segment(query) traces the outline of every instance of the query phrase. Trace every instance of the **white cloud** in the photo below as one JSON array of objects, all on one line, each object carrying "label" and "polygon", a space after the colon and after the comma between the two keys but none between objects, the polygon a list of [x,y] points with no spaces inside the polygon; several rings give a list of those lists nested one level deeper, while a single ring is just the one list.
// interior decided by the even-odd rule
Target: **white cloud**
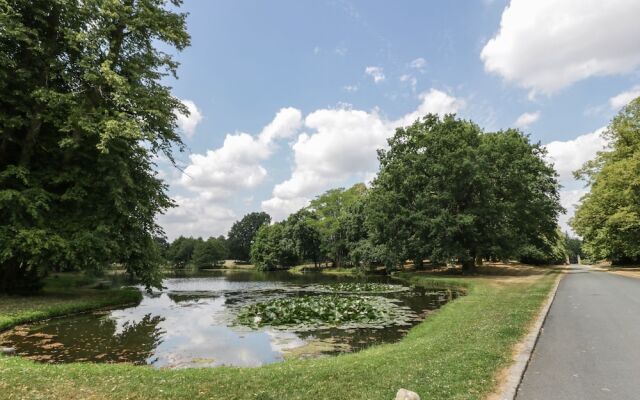
[{"label": "white cloud", "polygon": [[587,192],[587,190],[583,188],[578,189],[568,190],[560,190],[560,200],[561,204],[566,211],[566,213],[560,215],[558,222],[562,231],[567,232],[574,234],[573,229],[569,225],[569,221],[574,215],[576,210],[576,206],[579,204],[580,200]]},{"label": "white cloud", "polygon": [[274,141],[292,136],[302,124],[302,116],[300,111],[294,108],[283,108],[277,114],[271,123],[266,126],[257,137],[246,133],[227,134],[222,147],[214,150],[209,150],[204,154],[191,154],[190,163],[185,169],[180,181],[185,186],[223,195],[237,190],[252,188],[261,183],[268,173],[260,163],[271,155]]},{"label": "white cloud", "polygon": [[628,73],[634,71],[640,64],[640,25],[636,17],[640,14],[640,2],[635,0],[535,0],[512,0],[502,15],[499,32],[483,48],[481,55],[486,70],[501,75],[507,80],[535,92],[552,93],[580,80],[595,76]]},{"label": "white cloud", "polygon": [[286,198],[273,197],[261,202],[262,209],[270,215],[274,221],[279,221],[285,219],[290,214],[308,205],[310,199],[303,196],[298,196],[300,197]]},{"label": "white cloud", "polygon": [[274,187],[272,198],[262,202],[262,207],[277,220],[281,219],[307,204],[311,197],[318,194],[330,187],[337,186],[350,179],[370,180],[373,171],[377,170],[378,163],[376,150],[387,146],[386,140],[393,134],[395,127],[411,124],[429,112],[442,114],[456,112],[464,105],[463,101],[439,90],[432,89],[419,96],[421,102],[416,110],[396,120],[389,120],[383,117],[375,110],[370,112],[350,109],[320,109],[306,116],[304,124],[311,133],[301,133],[292,147],[294,154],[294,167],[290,178]]},{"label": "white cloud", "polygon": [[581,167],[586,162],[594,158],[597,153],[605,148],[607,141],[601,136],[606,128],[601,128],[593,132],[579,136],[574,139],[566,141],[555,141],[551,142],[545,146],[548,152],[548,158],[554,165],[559,175],[560,182],[565,185],[573,181],[573,172]]},{"label": "white cloud", "polygon": [[373,66],[369,66],[365,68],[365,73],[373,78],[373,79],[376,84],[385,80],[385,76],[382,67]]},{"label": "white cloud", "polygon": [[176,112],[177,122],[179,129],[181,129],[187,137],[192,137],[195,133],[196,128],[203,118],[203,116],[201,112],[193,101],[184,99],[182,102],[187,108],[189,112],[188,116],[181,113]]},{"label": "white cloud", "polygon": [[424,58],[420,57],[413,60],[409,63],[410,68],[416,69],[420,71],[423,71],[426,65],[426,61]]},{"label": "white cloud", "polygon": [[409,74],[404,74],[400,76],[399,80],[404,83],[408,83],[411,87],[414,91],[417,84],[417,78]]},{"label": "white cloud", "polygon": [[217,236],[226,234],[232,223],[236,218],[235,213],[230,209],[213,201],[205,194],[193,196],[173,196],[177,206],[168,210],[166,214],[158,216],[158,222],[164,229],[170,241],[181,235],[206,237]]},{"label": "white cloud", "polygon": [[241,191],[253,188],[262,182],[267,175],[267,170],[260,164],[271,156],[275,148],[275,141],[292,137],[302,125],[302,113],[294,108],[284,108],[279,111],[271,122],[256,136],[245,133],[227,134],[221,147],[207,151],[203,154],[191,154],[189,163],[177,182],[189,191],[189,195],[174,196],[177,206],[158,218],[159,223],[165,228],[169,237],[174,238],[181,234],[210,236],[226,233],[235,215],[227,203],[238,196]]},{"label": "white cloud", "polygon": [[617,110],[627,105],[628,103],[637,98],[640,97],[640,84],[627,91],[621,93],[609,99],[609,104],[612,110]]},{"label": "white cloud", "polygon": [[606,128],[603,127],[593,132],[579,136],[574,139],[563,141],[553,141],[545,146],[548,152],[547,159],[554,164],[555,168],[559,175],[559,181],[563,188],[560,192],[561,205],[567,210],[566,214],[560,216],[559,221],[560,226],[563,231],[573,232],[568,223],[575,213],[575,205],[578,204],[580,199],[587,191],[582,183],[575,180],[573,176],[573,172],[581,167],[586,162],[595,158],[597,152],[604,150],[608,142],[601,136]]},{"label": "white cloud", "polygon": [[465,105],[464,99],[458,98],[439,90],[431,88],[428,92],[423,92],[419,97],[421,102],[417,109],[414,111],[393,122],[393,126],[406,126],[411,124],[428,113],[433,113],[442,115],[459,112]]},{"label": "white cloud", "polygon": [[534,123],[540,118],[541,113],[538,111],[534,112],[526,112],[520,115],[514,123],[516,127],[521,128],[525,128]]},{"label": "white cloud", "polygon": [[358,86],[356,85],[346,85],[342,88],[346,91],[349,92],[356,92],[358,90]]}]

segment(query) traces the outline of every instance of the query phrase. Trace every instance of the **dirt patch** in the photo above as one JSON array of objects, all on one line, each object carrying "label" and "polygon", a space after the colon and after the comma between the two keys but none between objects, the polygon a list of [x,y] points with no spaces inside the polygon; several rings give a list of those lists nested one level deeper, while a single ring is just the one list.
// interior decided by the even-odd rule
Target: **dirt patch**
[{"label": "dirt patch", "polygon": [[624,270],[609,270],[609,272],[617,275],[629,277],[636,278],[640,279],[640,270],[636,270],[626,269]]}]

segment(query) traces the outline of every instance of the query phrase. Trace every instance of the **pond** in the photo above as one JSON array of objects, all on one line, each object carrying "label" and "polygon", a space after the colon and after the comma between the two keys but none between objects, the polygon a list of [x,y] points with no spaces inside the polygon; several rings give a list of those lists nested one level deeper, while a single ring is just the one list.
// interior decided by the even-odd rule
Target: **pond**
[{"label": "pond", "polygon": [[[91,362],[123,362],[169,368],[227,366],[257,366],[280,361],[289,357],[315,357],[359,350],[376,344],[396,341],[429,313],[457,296],[453,289],[410,287],[386,277],[367,277],[359,278],[311,274],[295,275],[284,272],[228,271],[222,270],[164,279],[164,290],[146,294],[137,306],[53,319],[40,323],[19,326],[0,335],[0,345],[15,347],[18,355],[38,361],[55,363],[84,361]],[[327,319],[324,323],[313,318]]]}]

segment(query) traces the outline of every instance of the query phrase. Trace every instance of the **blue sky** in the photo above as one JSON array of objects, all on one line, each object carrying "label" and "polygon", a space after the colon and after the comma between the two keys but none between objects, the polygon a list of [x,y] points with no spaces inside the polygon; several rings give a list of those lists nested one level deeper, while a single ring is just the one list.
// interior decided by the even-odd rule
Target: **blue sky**
[{"label": "blue sky", "polygon": [[591,157],[604,143],[597,133],[626,101],[639,94],[640,28],[632,16],[640,14],[638,1],[549,0],[405,1],[401,2],[329,0],[305,1],[211,1],[185,0],[182,10],[189,13],[187,24],[193,46],[175,56],[181,63],[178,81],[168,81],[175,95],[186,102],[194,112],[180,119],[183,136],[189,150],[177,157],[185,173],[161,164],[161,172],[170,184],[170,192],[180,206],[159,219],[171,239],[178,235],[211,236],[225,233],[233,221],[249,211],[265,210],[279,220],[328,188],[346,186],[371,178],[376,170],[375,149],[382,147],[396,125],[407,123],[426,112],[456,112],[490,131],[517,126],[549,147],[551,159],[558,168],[564,188],[563,202],[569,211],[585,190],[570,178],[569,171]]}]

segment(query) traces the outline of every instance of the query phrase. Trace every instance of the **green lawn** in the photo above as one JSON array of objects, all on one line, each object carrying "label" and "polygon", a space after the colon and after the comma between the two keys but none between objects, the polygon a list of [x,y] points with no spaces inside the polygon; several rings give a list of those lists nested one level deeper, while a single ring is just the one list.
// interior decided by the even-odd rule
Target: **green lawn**
[{"label": "green lawn", "polygon": [[257,368],[227,368],[163,370],[125,365],[76,364],[58,365],[45,365],[14,357],[0,357],[0,398],[81,399],[289,399],[393,399],[398,388],[406,388],[418,392],[423,399],[482,399],[495,388],[497,372],[510,363],[513,345],[521,339],[546,298],[555,278],[554,274],[508,278],[433,278],[417,274],[402,274],[405,279],[417,284],[430,284],[435,279],[440,283],[465,286],[469,294],[447,305],[414,328],[399,343],[376,346],[357,353],[311,360],[292,360]]},{"label": "green lawn", "polygon": [[140,291],[133,289],[90,289],[93,280],[80,275],[70,274],[54,274],[46,279],[42,293],[32,296],[0,296],[0,331],[18,324],[99,308],[137,302],[141,299]]}]

